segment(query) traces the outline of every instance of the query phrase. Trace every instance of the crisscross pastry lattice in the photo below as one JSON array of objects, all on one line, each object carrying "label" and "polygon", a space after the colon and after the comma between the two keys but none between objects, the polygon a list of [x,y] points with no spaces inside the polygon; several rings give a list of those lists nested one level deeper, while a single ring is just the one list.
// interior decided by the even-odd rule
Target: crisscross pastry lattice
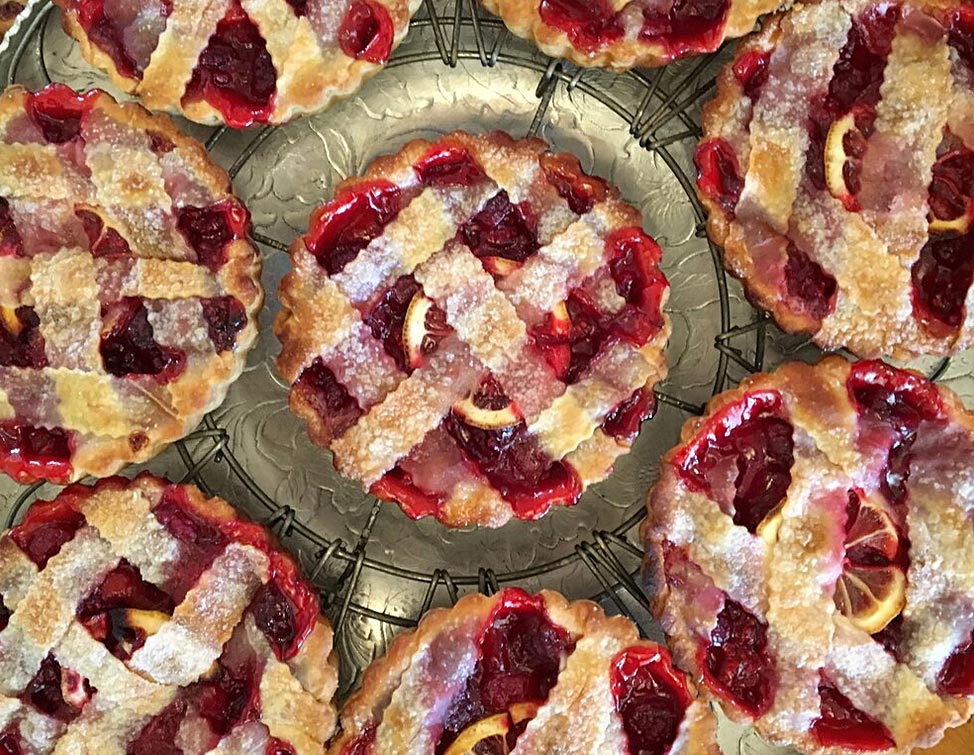
[{"label": "crisscross pastry lattice", "polygon": [[396,501],[413,517],[432,515],[451,525],[501,524],[513,516],[535,519],[555,504],[573,504],[587,484],[605,478],[619,454],[626,452],[653,404],[652,385],[665,375],[664,349],[670,326],[661,309],[669,287],[659,268],[660,248],[640,230],[641,218],[604,181],[584,175],[574,157],[550,154],[541,140],[515,141],[501,133],[477,137],[457,132],[434,144],[414,141],[397,155],[376,161],[364,176],[340,185],[335,199],[314,213],[309,232],[291,247],[293,269],[281,283],[282,312],[275,326],[284,346],[277,367],[291,385],[290,407],[308,421],[312,440],[333,450],[337,470],[361,482],[380,497]]},{"label": "crisscross pastry lattice", "polygon": [[974,346],[974,134],[974,12],[970,5],[923,1],[881,2],[831,0],[800,6],[766,24],[760,34],[748,40],[718,78],[718,94],[704,110],[704,139],[697,152],[700,195],[710,211],[708,227],[711,238],[724,246],[727,267],[744,281],[751,297],[789,331],[810,333],[823,348],[847,347],[862,357],[950,354]]},{"label": "crisscross pastry lattice", "polygon": [[558,752],[567,755],[649,753],[717,755],[715,719],[706,702],[697,700],[692,686],[683,674],[674,668],[665,647],[640,639],[636,627],[624,617],[607,617],[597,605],[586,601],[570,602],[549,590],[533,596],[513,587],[492,596],[468,595],[450,609],[435,609],[424,617],[415,631],[402,634],[393,641],[386,655],[367,668],[359,691],[349,699],[342,711],[342,733],[332,745],[330,755],[399,755],[407,752],[446,755]]},{"label": "crisscross pastry lattice", "polygon": [[59,84],[35,94],[14,86],[0,98],[0,436],[0,468],[22,482],[45,478],[58,482],[113,473],[125,463],[144,460],[191,430],[206,412],[221,403],[229,383],[238,375],[256,335],[255,315],[262,301],[257,251],[248,240],[249,214],[232,195],[226,173],[211,162],[200,144],[180,134],[168,119],[155,117],[136,105],[120,105],[100,90],[80,95]]},{"label": "crisscross pastry lattice", "polygon": [[261,527],[238,518],[231,507],[220,499],[206,499],[198,490],[143,475],[132,481],[112,477],[91,488],[76,484],[64,490],[54,501],[34,504],[21,523],[0,538],[0,750],[19,754],[120,752],[133,755],[225,753],[317,755],[332,732],[336,716],[330,701],[337,684],[330,626],[319,615],[317,595],[288,556],[279,551]]},{"label": "crisscross pastry lattice", "polygon": [[917,375],[877,362],[851,363],[832,356],[816,366],[789,363],[772,374],[755,375],[712,401],[705,416],[685,424],[680,445],[664,457],[660,480],[651,492],[643,534],[658,592],[654,608],[670,638],[675,658],[720,700],[733,718],[754,722],[763,736],[809,753],[906,752],[938,742],[947,728],[961,724],[974,710],[974,417],[953,393]]},{"label": "crisscross pastry lattice", "polygon": [[197,122],[212,124],[223,122],[237,128],[259,123],[284,123],[299,115],[317,111],[353,93],[382,66],[405,35],[411,15],[419,8],[419,0],[153,0],[54,0],[63,10],[65,29],[80,42],[85,59],[108,72],[114,85],[140,96],[148,108],[180,113]]}]

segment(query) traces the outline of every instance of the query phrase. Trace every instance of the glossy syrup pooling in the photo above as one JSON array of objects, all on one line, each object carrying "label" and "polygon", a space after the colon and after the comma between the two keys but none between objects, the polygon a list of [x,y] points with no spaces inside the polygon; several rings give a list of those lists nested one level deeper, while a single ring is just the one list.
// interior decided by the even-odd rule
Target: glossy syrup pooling
[{"label": "glossy syrup pooling", "polygon": [[776,662],[768,646],[768,625],[739,603],[728,598],[719,614],[709,642],[703,649],[704,673],[723,695],[730,701],[753,717],[759,717],[769,710],[774,701],[777,682]]},{"label": "glossy syrup pooling", "polygon": [[819,688],[821,703],[821,716],[814,721],[811,728],[812,735],[821,746],[828,747],[841,747],[860,752],[882,751],[896,746],[889,730],[885,725],[857,708],[830,682],[823,676]]},{"label": "glossy syrup pooling", "polygon": [[538,251],[537,220],[527,203],[512,204],[506,191],[501,191],[487,202],[482,210],[464,224],[460,230],[460,235],[464,242],[478,258],[483,260],[489,272],[509,272],[508,266],[498,263],[498,259],[512,262],[518,265]]},{"label": "glossy syrup pooling", "polygon": [[352,58],[378,64],[385,63],[391,54],[395,31],[391,18],[385,6],[373,0],[353,0],[338,30],[338,41],[343,52]]},{"label": "glossy syrup pooling", "polygon": [[697,170],[697,185],[703,195],[719,206],[728,218],[733,218],[735,209],[745,184],[738,159],[729,143],[719,137],[703,140],[695,151],[694,160]]}]

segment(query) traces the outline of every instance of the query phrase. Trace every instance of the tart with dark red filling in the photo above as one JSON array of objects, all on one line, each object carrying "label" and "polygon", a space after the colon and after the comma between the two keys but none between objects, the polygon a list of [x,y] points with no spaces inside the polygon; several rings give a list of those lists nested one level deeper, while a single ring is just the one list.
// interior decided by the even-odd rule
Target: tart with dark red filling
[{"label": "tart with dark red filling", "polygon": [[548,55],[565,58],[581,66],[599,66],[617,69],[661,65],[693,55],[715,51],[725,39],[739,37],[752,31],[760,15],[777,10],[783,4],[778,0],[665,0],[658,2],[647,0],[484,0],[485,8],[500,16],[509,29],[519,36],[533,41]]},{"label": "tart with dark red filling", "polygon": [[210,160],[201,144],[180,134],[168,118],[153,116],[135,104],[120,105],[99,89],[80,94],[57,83],[35,94],[13,86],[0,97],[0,470],[22,483],[44,479],[63,484],[87,475],[111,475],[126,463],[144,461],[192,430],[206,412],[218,406],[238,374],[256,337],[256,314],[262,302],[259,254],[249,238],[249,213],[233,194],[227,174]]},{"label": "tart with dark red filling", "polygon": [[204,5],[184,0],[58,0],[66,29],[78,42],[87,61],[107,72],[115,86],[140,97],[148,108],[177,113],[204,124],[224,123],[236,129],[262,123],[281,124],[301,115],[316,112],[356,92],[364,82],[382,68],[405,35],[411,15],[419,8],[422,0],[277,0],[268,3],[249,0],[222,0]]},{"label": "tart with dark red filling", "polygon": [[974,12],[969,6],[909,0],[848,5],[829,0],[796,8],[767,22],[760,33],[746,40],[718,78],[717,95],[703,110],[704,137],[696,153],[698,194],[709,212],[708,229],[711,239],[723,247],[726,267],[744,282],[750,300],[770,312],[785,331],[810,334],[825,349],[845,347],[861,357],[947,355],[974,346],[974,229]]},{"label": "tart with dark red filling", "polygon": [[434,516],[450,526],[500,525],[512,518],[535,519],[557,505],[574,505],[587,485],[605,478],[654,410],[653,384],[665,375],[664,349],[670,325],[662,311],[669,285],[659,268],[661,248],[641,230],[642,218],[606,181],[584,174],[576,157],[551,153],[541,140],[516,141],[499,132],[478,137],[457,132],[435,143],[414,141],[396,155],[377,160],[363,176],[340,184],[333,199],[313,212],[308,232],[291,246],[292,269],[282,281],[276,331],[284,346],[276,366],[290,385],[290,408],[307,422],[312,441],[333,451],[336,468],[381,498],[397,502],[410,517]]},{"label": "tart with dark red filling", "polygon": [[643,755],[717,755],[715,719],[707,703],[697,699],[694,685],[674,666],[666,648],[639,638],[637,628],[624,617],[608,618],[596,604],[585,601],[571,602],[548,590],[533,596],[518,588],[508,588],[493,596],[467,595],[450,609],[435,609],[422,618],[416,630],[395,638],[386,655],[367,668],[360,689],[348,700],[342,712],[342,733],[332,744],[328,755],[392,755],[406,741],[418,750],[443,755],[503,755],[507,753],[639,753]]},{"label": "tart with dark red filling", "polygon": [[107,478],[91,488],[75,483],[51,501],[34,503],[20,524],[0,536],[0,687],[5,703],[0,749],[3,753],[102,752],[108,748],[131,755],[183,755],[230,751],[244,755],[313,755],[321,752],[337,720],[331,700],[337,685],[331,626],[320,616],[317,593],[262,527],[240,518],[224,500],[204,497],[196,487],[172,484],[144,473],[134,480]]},{"label": "tart with dark red filling", "polygon": [[948,728],[960,725],[974,713],[974,595],[968,587],[974,579],[974,506],[969,493],[974,480],[974,416],[953,393],[917,374],[876,361],[851,362],[831,356],[815,366],[791,362],[773,373],[750,376],[737,388],[714,397],[703,417],[685,424],[679,445],[664,457],[659,481],[650,494],[643,536],[647,551],[647,574],[658,588],[653,607],[669,637],[675,658],[734,719],[753,724],[764,738],[805,752],[833,755],[868,752],[902,754],[937,743]]}]

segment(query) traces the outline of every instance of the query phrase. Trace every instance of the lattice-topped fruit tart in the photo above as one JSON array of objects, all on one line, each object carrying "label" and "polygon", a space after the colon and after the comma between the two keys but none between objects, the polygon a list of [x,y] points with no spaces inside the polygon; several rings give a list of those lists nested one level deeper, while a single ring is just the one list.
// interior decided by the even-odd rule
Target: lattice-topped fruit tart
[{"label": "lattice-topped fruit tart", "polygon": [[121,105],[99,90],[78,94],[60,84],[35,94],[14,86],[0,96],[0,469],[21,482],[43,479],[64,483],[88,474],[107,476],[129,462],[144,461],[194,428],[205,412],[217,406],[238,374],[256,337],[256,314],[262,301],[258,251],[248,239],[249,213],[232,194],[227,174],[212,162],[200,143],[180,134],[168,118],[153,116],[135,104]]},{"label": "lattice-topped fruit tart", "polygon": [[752,301],[770,311],[784,330],[811,334],[824,349],[845,347],[862,357],[950,354],[974,345],[974,127],[974,9],[969,5],[909,0],[902,2],[823,2],[798,6],[768,22],[759,34],[747,40],[718,78],[716,98],[703,111],[704,138],[697,151],[698,191],[709,212],[708,230],[712,239],[723,246],[727,268],[743,280]]},{"label": "lattice-topped fruit tart", "polygon": [[341,734],[332,744],[328,755],[390,755],[407,751],[444,755],[492,755],[535,753],[626,755],[717,755],[714,715],[705,701],[697,699],[693,684],[674,666],[666,648],[639,638],[637,629],[626,617],[607,617],[598,605],[585,601],[569,602],[557,593],[545,591],[533,596],[518,588],[508,588],[493,596],[467,595],[450,609],[435,609],[422,618],[416,629],[396,637],[385,656],[375,661],[364,673],[360,690],[349,699],[341,713]]},{"label": "lattice-topped fruit tart", "polygon": [[917,374],[876,361],[851,362],[831,356],[815,366],[791,363],[770,374],[758,374],[712,400],[704,417],[686,423],[680,444],[663,458],[660,480],[651,492],[644,530],[649,575],[658,592],[653,607],[669,637],[675,659],[738,720],[752,723],[768,739],[809,753],[906,752],[938,742],[947,728],[963,723],[974,711],[974,418],[955,394]]},{"label": "lattice-topped fruit tart", "polygon": [[406,34],[411,15],[419,8],[422,0],[177,0],[54,0],[63,11],[64,28],[80,43],[83,56],[92,64],[106,71],[116,87],[139,96],[148,108],[181,114],[203,124],[224,123],[237,129],[259,123],[282,124],[302,114],[314,113],[356,92],[365,81],[380,70]]},{"label": "lattice-topped fruit tart", "polygon": [[376,160],[363,177],[343,182],[332,200],[313,213],[309,231],[291,246],[293,270],[282,280],[277,331],[284,345],[277,368],[290,384],[290,408],[307,421],[312,441],[333,451],[336,468],[415,518],[431,515],[452,526],[498,526],[513,517],[535,519],[555,505],[573,505],[587,485],[607,477],[616,458],[627,451],[654,404],[652,385],[664,376],[669,320],[661,311],[669,286],[659,269],[660,249],[641,229],[641,217],[603,180],[584,174],[573,156],[551,153],[540,139],[517,141],[497,131],[480,137],[456,132],[435,143],[414,141],[396,155]]},{"label": "lattice-topped fruit tart", "polygon": [[597,0],[482,0],[485,7],[502,18],[509,29],[519,36],[533,41],[548,55],[565,58],[581,66],[598,66],[619,69],[647,66],[659,66],[687,56],[715,51],[725,39],[734,38],[750,33],[761,15],[775,11],[784,4],[780,0]]},{"label": "lattice-topped fruit tart", "polygon": [[319,755],[337,720],[331,701],[338,682],[330,625],[320,615],[317,593],[262,527],[239,518],[226,501],[204,497],[196,487],[171,484],[143,473],[135,481],[111,477],[91,487],[73,484],[52,501],[35,503],[18,526],[0,535],[0,752],[18,755],[57,753],[125,753],[129,755],[200,755],[219,752],[246,755]]}]

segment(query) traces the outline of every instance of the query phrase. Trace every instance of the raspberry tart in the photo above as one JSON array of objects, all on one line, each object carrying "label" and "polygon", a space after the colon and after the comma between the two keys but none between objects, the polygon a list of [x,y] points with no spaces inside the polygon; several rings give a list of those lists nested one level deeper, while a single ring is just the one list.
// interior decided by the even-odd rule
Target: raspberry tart
[{"label": "raspberry tart", "polygon": [[259,255],[248,238],[249,214],[232,193],[227,174],[211,161],[200,143],[181,135],[167,118],[152,116],[136,104],[120,105],[101,90],[78,94],[60,84],[34,93],[12,86],[0,99],[0,469],[22,483],[43,479],[64,484],[87,474],[106,477],[128,462],[144,461],[194,428],[204,414],[222,402],[228,386],[239,374],[256,336],[256,314],[262,301]]},{"label": "raspberry tart", "polygon": [[691,682],[673,666],[666,648],[639,638],[637,628],[624,617],[608,618],[596,604],[586,601],[570,602],[549,590],[532,596],[518,588],[508,588],[493,596],[467,595],[450,609],[434,609],[412,630],[394,639],[386,655],[367,668],[359,691],[348,700],[341,713],[342,733],[329,749],[329,755],[388,755],[405,751],[445,755],[527,753],[681,755],[716,755],[715,719],[707,703],[697,699]]},{"label": "raspberry tart", "polygon": [[773,18],[758,35],[748,39],[718,78],[717,96],[703,111],[704,138],[696,153],[699,195],[709,211],[708,229],[712,239],[723,247],[727,268],[744,281],[750,299],[770,312],[786,331],[810,334],[823,349],[845,347],[862,357],[946,355],[974,346],[974,257],[969,253],[974,238],[974,10],[971,6],[938,2],[844,2],[824,0]]},{"label": "raspberry tart", "polygon": [[656,586],[654,609],[670,639],[675,659],[738,721],[753,723],[765,738],[810,753],[880,752],[895,755],[937,743],[947,728],[962,724],[974,711],[974,418],[955,394],[918,375],[877,361],[850,362],[831,356],[815,366],[791,362],[771,374],[757,374],[712,400],[704,416],[685,424],[680,444],[663,458],[660,479],[651,492],[644,527],[648,574]]},{"label": "raspberry tart", "polygon": [[782,0],[670,0],[666,2],[654,2],[650,0],[483,0],[485,7],[500,17],[514,34],[533,41],[549,56],[565,58],[578,65],[608,67],[616,69],[661,65],[691,55],[715,51],[725,39],[739,37],[752,31],[759,17],[781,8]]},{"label": "raspberry tart", "polygon": [[516,141],[500,132],[477,136],[457,132],[435,143],[415,141],[395,155],[376,160],[363,177],[341,183],[333,199],[313,213],[308,233],[291,246],[292,269],[282,281],[276,330],[284,345],[277,367],[290,385],[290,408],[307,422],[313,442],[332,451],[337,469],[384,499],[395,501],[413,518],[431,515],[451,526],[498,526],[512,518],[535,519],[555,505],[573,505],[587,485],[607,477],[616,458],[627,451],[654,404],[652,385],[666,374],[664,351],[670,323],[660,309],[668,295],[668,283],[659,269],[660,249],[642,230],[640,213],[621,201],[617,189],[582,172],[576,157],[551,153],[541,140]]},{"label": "raspberry tart", "polygon": [[204,124],[224,123],[236,129],[263,123],[282,124],[300,115],[317,112],[357,91],[364,82],[381,69],[406,34],[410,18],[423,0],[221,0],[205,3],[182,0],[54,0],[62,10],[65,28],[80,44],[85,59],[108,73],[113,84],[126,92],[138,95],[149,109],[174,112]]},{"label": "raspberry tart", "polygon": [[196,487],[171,484],[143,473],[133,481],[112,477],[90,487],[74,483],[52,501],[33,504],[21,524],[0,535],[0,752],[18,755],[56,753],[124,753],[128,755],[201,755],[208,752],[248,755],[319,755],[337,719],[331,701],[338,682],[330,625],[320,616],[317,593],[261,527],[238,517],[226,501],[204,497]]}]

